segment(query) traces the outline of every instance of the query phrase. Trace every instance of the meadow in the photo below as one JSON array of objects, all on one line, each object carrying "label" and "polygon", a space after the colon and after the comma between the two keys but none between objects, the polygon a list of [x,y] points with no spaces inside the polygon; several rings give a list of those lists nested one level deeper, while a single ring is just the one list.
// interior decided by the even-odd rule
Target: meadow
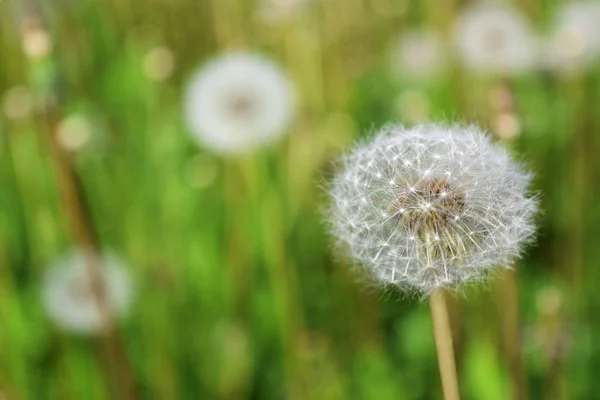
[{"label": "meadow", "polygon": [[[597,371],[600,366],[600,298],[598,289],[600,258],[600,70],[594,60],[565,69],[541,63],[513,72],[469,69],[451,41],[461,12],[472,2],[452,0],[255,0],[0,0],[0,399],[442,399],[430,311],[427,302],[391,287],[364,284],[347,260],[334,251],[326,222],[327,188],[340,154],[391,121],[409,126],[428,121],[477,123],[535,173],[533,189],[540,201],[537,241],[513,267],[484,283],[464,288],[450,295],[450,312],[461,394],[464,399],[600,399]],[[241,50],[269,57],[289,75],[295,91],[295,113],[281,138],[250,152],[225,156],[196,141],[185,119],[185,93],[194,72],[221,54]],[[117,254],[132,278],[132,305],[108,334],[90,335],[61,330],[47,315],[42,293],[46,270],[72,248],[92,246]],[[536,42],[550,33],[563,1],[529,0],[512,4],[530,26]],[[401,44],[417,30],[437,33],[440,49]],[[567,42],[567,50],[577,49],[577,42]]]}]

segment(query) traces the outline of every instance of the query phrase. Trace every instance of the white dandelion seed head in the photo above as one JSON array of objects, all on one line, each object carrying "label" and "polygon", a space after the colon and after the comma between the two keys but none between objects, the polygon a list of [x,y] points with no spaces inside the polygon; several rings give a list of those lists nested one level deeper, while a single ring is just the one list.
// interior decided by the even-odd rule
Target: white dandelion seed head
[{"label": "white dandelion seed head", "polygon": [[[82,251],[74,250],[52,263],[44,277],[42,291],[42,301],[49,318],[60,328],[66,331],[81,334],[91,334],[98,333],[103,327],[103,314],[92,288],[92,283],[85,255]],[[111,317],[122,317],[127,313],[133,297],[131,280],[124,266],[116,256],[110,253],[105,253],[100,261],[101,273],[105,290],[107,311]]]},{"label": "white dandelion seed head", "polygon": [[230,53],[210,62],[196,73],[192,78],[188,88],[185,104],[186,118],[191,132],[198,141],[216,152],[224,154],[235,154],[247,152],[278,139],[284,132],[292,117],[294,110],[294,93],[290,82],[280,67],[273,62],[258,55],[242,53]]},{"label": "white dandelion seed head", "polygon": [[441,39],[435,32],[427,30],[416,30],[405,32],[400,36],[395,45],[392,52],[392,63],[394,68],[401,74],[406,74],[417,77],[429,77],[435,75],[441,71],[445,65],[445,61],[442,43]]},{"label": "white dandelion seed head", "polygon": [[378,282],[396,285],[407,290],[427,294],[436,288],[454,286],[483,279],[497,266],[508,267],[534,235],[534,219],[537,209],[537,200],[527,195],[532,176],[510,157],[505,149],[495,144],[475,126],[422,125],[411,129],[395,126],[387,127],[370,141],[360,144],[344,158],[330,188],[331,199],[330,220],[331,231],[342,248]]},{"label": "white dandelion seed head", "polygon": [[593,1],[581,1],[564,4],[557,12],[550,38],[546,44],[545,65],[550,68],[567,69],[574,69],[584,67],[594,60],[600,53],[600,3]]},{"label": "white dandelion seed head", "polygon": [[537,42],[526,18],[516,10],[498,5],[488,4],[479,4],[463,11],[456,22],[455,31],[455,42],[460,60],[465,67],[476,71],[498,73],[508,73],[517,72],[531,68],[535,65],[537,54]]},{"label": "white dandelion seed head", "polygon": [[265,22],[282,22],[290,19],[300,13],[312,0],[261,0],[258,6],[257,13],[258,19]]}]

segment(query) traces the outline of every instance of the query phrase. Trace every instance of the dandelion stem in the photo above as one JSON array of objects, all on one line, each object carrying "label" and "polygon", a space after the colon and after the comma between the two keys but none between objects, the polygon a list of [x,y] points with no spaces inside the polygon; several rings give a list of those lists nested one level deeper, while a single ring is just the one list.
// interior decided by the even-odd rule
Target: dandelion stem
[{"label": "dandelion stem", "polygon": [[430,295],[430,304],[432,315],[437,351],[438,361],[442,383],[442,387],[445,400],[456,400],[460,399],[453,347],[452,337],[445,295],[442,289],[437,289]]},{"label": "dandelion stem", "polygon": [[[35,85],[41,106],[37,121],[45,137],[56,178],[58,187],[68,225],[73,241],[83,252],[92,288],[93,295],[101,315],[103,328],[99,343],[101,352],[100,356],[105,358],[107,375],[114,386],[114,398],[130,400],[138,398],[136,392],[133,368],[126,354],[123,338],[117,329],[109,309],[105,283],[102,278],[100,243],[85,198],[80,180],[69,154],[57,143],[56,132],[60,117],[58,95],[49,91],[56,86],[56,75],[48,75],[42,85]],[[20,24],[24,33],[30,25],[45,29],[46,23],[40,11],[42,9],[40,0],[17,0],[15,3],[22,12]],[[34,71],[42,65],[37,60],[31,60],[32,76],[38,76]],[[53,54],[45,55],[47,62],[54,63]]]},{"label": "dandelion stem", "polygon": [[137,398],[134,380],[134,372],[129,359],[126,354],[124,342],[115,324],[114,318],[111,314],[106,292],[105,282],[102,278],[101,253],[99,241],[87,206],[79,178],[68,157],[55,141],[54,134],[57,123],[57,114],[53,107],[48,107],[44,114],[45,119],[44,130],[47,136],[48,142],[63,205],[73,240],[83,251],[88,274],[90,278],[94,298],[101,315],[103,327],[99,345],[100,355],[106,365],[107,373],[111,378],[115,393],[123,399],[133,399]]}]

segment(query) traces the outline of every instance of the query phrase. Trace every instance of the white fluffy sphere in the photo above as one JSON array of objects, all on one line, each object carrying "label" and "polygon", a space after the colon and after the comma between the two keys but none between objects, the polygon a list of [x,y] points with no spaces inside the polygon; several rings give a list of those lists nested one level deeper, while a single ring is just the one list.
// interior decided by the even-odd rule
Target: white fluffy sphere
[{"label": "white fluffy sphere", "polygon": [[[49,268],[44,277],[42,292],[42,298],[43,304],[50,319],[60,328],[66,331],[85,334],[91,334],[99,332],[103,327],[103,316],[96,297],[93,292],[92,282],[84,253],[79,250],[75,250],[55,261]],[[132,285],[128,274],[121,262],[115,255],[107,253],[99,261],[100,275],[103,281],[106,299],[106,310],[112,318],[123,316],[129,309],[132,298]]]},{"label": "white fluffy sphere", "polygon": [[186,118],[191,132],[199,142],[215,152],[225,154],[235,154],[252,151],[256,148],[274,141],[283,135],[292,117],[294,110],[294,95],[291,83],[280,67],[270,60],[254,54],[240,53],[230,53],[210,62],[193,76],[188,87],[185,103]]},{"label": "white fluffy sphere", "polygon": [[426,294],[437,288],[480,280],[496,266],[508,267],[521,252],[523,245],[531,241],[534,233],[534,219],[538,202],[527,194],[532,176],[513,161],[505,149],[495,143],[475,126],[424,125],[409,129],[394,125],[383,130],[373,140],[360,144],[344,158],[330,188],[332,203],[330,214],[331,231],[343,249],[377,281]]},{"label": "white fluffy sphere", "polygon": [[455,31],[455,41],[458,52],[459,59],[466,68],[477,71],[500,73],[508,73],[519,72],[534,67],[537,61],[538,49],[536,40],[526,18],[516,10],[498,5],[487,4],[474,6],[463,11],[456,22]]},{"label": "white fluffy sphere", "polygon": [[577,1],[565,4],[557,11],[551,36],[547,47],[544,61],[548,67],[562,69],[574,69],[585,67],[600,56],[600,3],[593,1]]}]

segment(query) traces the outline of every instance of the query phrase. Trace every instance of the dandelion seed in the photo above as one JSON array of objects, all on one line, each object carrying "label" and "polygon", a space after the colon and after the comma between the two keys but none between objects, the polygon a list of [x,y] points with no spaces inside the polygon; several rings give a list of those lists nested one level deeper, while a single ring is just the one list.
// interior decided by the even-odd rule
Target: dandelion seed
[{"label": "dandelion seed", "polygon": [[291,119],[294,109],[294,99],[292,87],[287,77],[277,65],[265,58],[251,54],[236,53],[226,55],[211,62],[194,75],[188,88],[186,100],[186,115],[190,130],[196,139],[210,149],[223,154],[235,154],[247,152],[276,140],[283,134]]},{"label": "dandelion seed", "polygon": [[537,49],[536,41],[526,18],[515,10],[497,5],[478,5],[464,11],[460,16],[455,27],[455,41],[462,64],[467,68],[478,71],[500,73],[508,73],[519,72],[533,67],[536,61]]},{"label": "dandelion seed", "polygon": [[[103,316],[96,297],[93,292],[92,283],[84,254],[80,251],[73,251],[52,264],[44,277],[42,292],[43,304],[49,317],[57,326],[65,331],[84,334],[98,333],[103,327]],[[132,288],[129,276],[118,258],[111,254],[105,254],[101,261],[101,275],[105,290],[107,311],[114,317],[121,317],[128,311],[132,298]]]},{"label": "dandelion seed", "polygon": [[[395,126],[387,127],[371,141],[360,144],[342,160],[340,169],[329,189],[333,200],[330,215],[331,232],[338,240],[340,246],[376,280],[427,294],[442,286],[451,286],[483,279],[497,266],[509,266],[520,253],[524,245],[531,241],[534,233],[533,219],[537,209],[537,201],[527,194],[532,176],[511,159],[505,149],[492,143],[489,137],[474,126],[423,125],[412,129]],[[382,173],[382,179],[364,179],[368,183],[363,187],[355,187],[342,178],[347,174],[367,177]],[[399,155],[401,160],[415,160],[411,165],[394,160]],[[381,242],[394,251],[382,252]],[[368,159],[374,162],[370,168],[362,168]],[[392,270],[396,281],[387,280]],[[391,179],[397,183],[393,187],[387,184]]]}]

